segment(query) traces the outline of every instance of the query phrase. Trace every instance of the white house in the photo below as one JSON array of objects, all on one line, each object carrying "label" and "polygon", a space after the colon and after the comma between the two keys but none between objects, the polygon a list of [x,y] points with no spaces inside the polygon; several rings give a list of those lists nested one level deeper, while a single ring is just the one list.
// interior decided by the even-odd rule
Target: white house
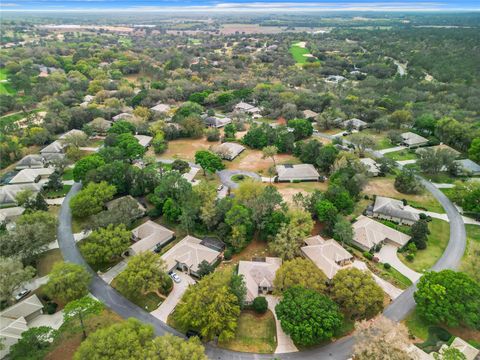
[{"label": "white house", "polygon": [[293,165],[276,165],[277,176],[277,180],[280,182],[307,181],[318,181],[320,176],[318,172],[313,165],[309,164],[297,164]]},{"label": "white house", "polygon": [[237,143],[230,142],[226,142],[219,145],[213,147],[212,150],[216,153],[222,158],[230,161],[234,159],[241,153],[245,150],[245,147]]},{"label": "white house", "polygon": [[248,103],[242,101],[235,105],[234,110],[235,111],[239,112],[243,112],[251,115],[258,114],[262,111],[261,110],[260,108]]},{"label": "white house", "polygon": [[139,144],[146,148],[149,147],[153,138],[154,137],[143,135],[134,135],[134,136],[139,142]]}]

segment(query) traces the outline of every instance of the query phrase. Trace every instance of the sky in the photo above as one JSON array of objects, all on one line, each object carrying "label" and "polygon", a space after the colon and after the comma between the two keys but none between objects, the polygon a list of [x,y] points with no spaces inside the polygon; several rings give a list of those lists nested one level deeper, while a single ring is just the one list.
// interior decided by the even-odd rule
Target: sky
[{"label": "sky", "polygon": [[245,11],[256,12],[291,11],[410,11],[480,11],[480,0],[341,0],[254,0],[0,0],[0,11],[76,11],[80,12],[87,11],[94,12],[119,11],[126,12],[130,11],[137,12],[174,12],[178,11],[191,12],[241,12]]}]

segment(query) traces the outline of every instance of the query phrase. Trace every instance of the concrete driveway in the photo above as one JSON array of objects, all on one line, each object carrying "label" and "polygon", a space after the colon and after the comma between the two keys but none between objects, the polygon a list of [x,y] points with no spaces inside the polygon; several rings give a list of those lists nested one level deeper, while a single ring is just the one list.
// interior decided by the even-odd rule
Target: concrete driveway
[{"label": "concrete driveway", "polygon": [[217,173],[223,185],[232,189],[234,189],[238,188],[239,184],[230,179],[235,175],[243,175],[255,179],[253,180],[261,181],[261,177],[257,174],[253,172],[241,170],[223,170],[221,171],[217,171]]},{"label": "concrete driveway", "polygon": [[380,150],[377,151],[381,154],[385,154],[393,152],[401,151],[402,150],[407,149],[407,147],[403,146],[398,146],[394,147]]},{"label": "concrete driveway", "polygon": [[279,303],[279,298],[272,295],[267,295],[266,297],[268,304],[268,308],[274,315],[276,323],[277,341],[277,347],[274,354],[279,354],[297,352],[298,350],[289,335],[286,334],[281,327],[280,321],[279,321],[275,312],[275,306]]},{"label": "concrete driveway", "polygon": [[162,321],[166,323],[168,316],[172,313],[174,309],[189,286],[195,284],[195,280],[188,275],[181,272],[177,272],[178,276],[182,279],[180,283],[174,283],[174,287],[168,296],[162,304],[155,310],[151,312],[151,314]]},{"label": "concrete driveway", "polygon": [[107,284],[111,284],[111,283],[115,277],[116,277],[126,268],[127,264],[127,259],[125,259],[120,262],[111,268],[106,272],[102,274],[100,274],[100,276]]},{"label": "concrete driveway", "polygon": [[402,290],[398,288],[393,285],[370,271],[365,263],[361,261],[355,260],[352,265],[354,267],[360,270],[366,271],[370,272],[372,276],[375,281],[392,300],[394,300],[399,296],[401,295],[402,291]]},{"label": "concrete driveway", "polygon": [[[419,213],[423,213],[433,218],[439,219],[444,221],[449,222],[449,218],[447,214],[443,214],[434,212],[420,210],[410,206],[406,206],[406,209],[412,212],[419,214]],[[464,216],[462,216],[462,217],[464,224],[467,224],[476,225],[480,226],[480,221]]]},{"label": "concrete driveway", "polygon": [[412,282],[416,282],[422,275],[414,271],[404,264],[400,260],[397,255],[398,248],[391,244],[384,244],[381,249],[376,255],[382,263],[388,263],[394,268],[405,276],[409,278]]}]

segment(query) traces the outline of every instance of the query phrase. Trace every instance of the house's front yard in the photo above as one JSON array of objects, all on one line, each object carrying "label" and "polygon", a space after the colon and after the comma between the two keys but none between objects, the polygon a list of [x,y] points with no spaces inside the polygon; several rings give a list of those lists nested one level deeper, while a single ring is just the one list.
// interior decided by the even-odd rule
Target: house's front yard
[{"label": "house's front yard", "polygon": [[236,351],[260,353],[273,353],[275,350],[277,345],[276,336],[276,325],[273,313],[269,310],[264,314],[259,315],[252,311],[246,310],[241,313],[241,314],[238,320],[238,324],[235,335],[235,338],[229,341],[219,343],[219,346],[225,348]]},{"label": "house's front yard", "polygon": [[41,254],[36,263],[37,275],[38,277],[42,277],[48,275],[52,268],[55,263],[63,261],[63,257],[61,253],[60,249],[53,249],[45,252]]},{"label": "house's front yard", "polygon": [[391,159],[396,161],[415,160],[418,158],[414,150],[405,149],[403,150],[387,153],[384,156]]},{"label": "house's front yard", "polygon": [[408,261],[403,253],[398,255],[401,261],[416,272],[422,273],[432,267],[441,256],[447,247],[450,235],[450,226],[448,222],[437,219],[433,219],[429,224],[430,235],[428,235],[427,248],[424,250],[418,250],[413,261]]},{"label": "house's front yard", "polygon": [[145,310],[149,312],[155,310],[162,304],[163,300],[156,294],[152,292],[145,295],[140,295],[134,298],[128,296],[119,291],[117,287],[117,280],[118,279],[114,278],[110,285],[128,299],[135,304]]}]

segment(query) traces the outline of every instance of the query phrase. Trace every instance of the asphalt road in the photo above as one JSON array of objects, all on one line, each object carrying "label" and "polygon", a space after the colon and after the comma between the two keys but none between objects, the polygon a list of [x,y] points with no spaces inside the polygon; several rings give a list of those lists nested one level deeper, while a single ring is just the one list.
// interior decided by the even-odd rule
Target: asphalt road
[{"label": "asphalt road", "polygon": [[221,183],[231,189],[239,188],[239,184],[235,182],[230,178],[235,175],[243,175],[249,177],[250,177],[256,180],[261,181],[261,178],[257,173],[243,170],[222,170],[215,173],[219,176]]},{"label": "asphalt road", "polygon": [[[61,251],[65,260],[85,266],[93,275],[90,290],[93,295],[114,311],[124,318],[134,317],[145,323],[150,323],[154,327],[156,335],[162,335],[169,333],[182,337],[184,336],[147,312],[129,301],[101,279],[86,263],[77,248],[73,237],[71,225],[71,212],[69,206],[69,201],[81,188],[81,184],[75,183],[67,195],[61,207],[57,237]],[[345,360],[351,357],[354,340],[352,336],[348,336],[330,344],[320,347],[315,347],[305,351],[286,354],[265,355],[249,353],[241,353],[218,348],[212,344],[206,344],[206,353],[210,359],[228,359],[235,360],[270,359],[275,358],[288,360],[295,359],[319,360],[324,359]],[[427,181],[423,180],[424,185],[443,206],[449,218],[450,224],[450,239],[447,247],[443,255],[432,268],[432,270],[453,269],[457,267],[465,250],[466,242],[466,235],[462,217],[448,198],[437,188]],[[415,288],[415,283],[404,292],[384,310],[384,315],[393,320],[398,321],[402,320],[415,306],[413,295]]]}]

